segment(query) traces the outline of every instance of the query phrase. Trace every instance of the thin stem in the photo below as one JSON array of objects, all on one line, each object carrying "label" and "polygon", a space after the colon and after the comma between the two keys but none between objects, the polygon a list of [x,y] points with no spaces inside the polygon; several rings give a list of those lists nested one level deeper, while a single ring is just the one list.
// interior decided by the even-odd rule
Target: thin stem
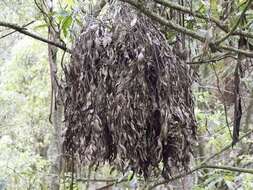
[{"label": "thin stem", "polygon": [[174,30],[185,34],[189,36],[202,42],[205,42],[205,37],[202,36],[193,31],[181,26],[170,21],[162,17],[157,14],[150,11],[145,7],[144,7],[142,3],[138,3],[137,1],[133,0],[120,0],[127,3],[135,7],[140,11],[155,21]]},{"label": "thin stem", "polygon": [[[156,2],[166,7],[179,11],[183,12],[186,14],[202,19],[209,22],[210,21],[212,22],[223,31],[227,33],[229,32],[229,31],[226,25],[221,22],[220,21],[220,20],[214,17],[210,16],[210,17],[195,11],[195,12],[190,8],[185,7],[167,0],[153,0]],[[245,31],[235,30],[229,35],[235,35],[242,36],[250,38],[253,38],[253,34],[251,32]]]},{"label": "thin stem", "polygon": [[154,0],[155,2],[160,4],[164,6],[187,14],[198,18],[203,19],[207,21],[209,21],[209,20],[214,23],[220,28],[223,30],[227,31],[226,26],[219,21],[219,20],[214,17],[211,16],[209,17],[203,14],[196,12],[194,12],[190,9],[186,7],[170,1],[166,0]]},{"label": "thin stem", "polygon": [[4,22],[0,21],[0,26],[1,26],[5,27],[10,28],[18,32],[23,34],[40,41],[54,46],[59,48],[69,53],[71,53],[71,50],[67,48],[67,47],[63,45],[49,40],[32,33],[27,31],[26,29],[21,26],[19,26],[16,24]]},{"label": "thin stem", "polygon": [[247,5],[246,5],[237,21],[232,28],[226,35],[216,42],[214,43],[217,45],[218,45],[224,41],[231,35],[232,35],[232,34],[237,28],[243,18],[245,14],[252,2],[252,0],[248,0],[248,1]]},{"label": "thin stem", "polygon": [[153,189],[161,185],[166,184],[172,181],[174,181],[181,178],[191,174],[199,170],[204,169],[209,169],[207,168],[214,169],[225,170],[235,172],[246,173],[253,174],[253,169],[239,168],[240,167],[225,166],[209,165],[207,165],[203,164],[185,173],[181,174],[180,174],[169,179],[164,181],[159,182],[150,187],[149,186],[149,190]]},{"label": "thin stem", "polygon": [[192,62],[188,62],[186,63],[190,65],[203,64],[208,64],[217,62],[222,60],[226,58],[229,58],[238,59],[229,53],[226,53],[220,56],[212,57],[214,58],[206,60],[201,60]]},{"label": "thin stem", "polygon": [[[144,7],[143,4],[134,0],[121,0],[119,1],[125,2],[133,6],[138,10],[153,20],[164,26],[166,26],[178,32],[183,33],[193,38],[194,39],[198,40],[201,42],[205,43],[206,39],[205,37],[201,35],[194,31],[188,29],[172,22],[151,11]],[[233,47],[220,44],[221,45],[215,46],[215,44],[212,44],[213,47],[217,50],[221,49],[232,52],[240,53],[248,57],[252,57],[253,59],[253,52],[245,50],[239,49]]]},{"label": "thin stem", "polygon": [[[0,37],[0,39],[2,39],[8,36],[13,34],[14,33],[18,31],[15,30],[13,31],[8,33]],[[26,29],[24,28],[34,23],[36,21],[32,21],[22,26],[22,28]]]},{"label": "thin stem", "polygon": [[[159,182],[155,184],[149,188],[150,190],[158,186],[169,183],[170,182],[186,176],[191,174],[201,169],[208,168],[219,169],[223,169],[233,171],[240,171],[240,172],[253,174],[253,169],[236,168],[234,167],[226,166],[222,166],[206,165],[206,163],[213,159],[224,152],[231,148],[233,146],[231,142],[230,144],[226,146],[218,152],[217,152],[209,157],[207,158],[197,166],[191,170],[185,173],[179,174],[167,180],[164,180]],[[253,133],[253,130],[251,130],[246,133],[246,134],[239,138],[238,142],[247,137],[251,134]]]},{"label": "thin stem", "polygon": [[222,102],[224,107],[225,117],[226,125],[228,129],[229,133],[231,137],[232,140],[233,138],[233,137],[232,133],[230,129],[228,118],[227,108],[226,101],[226,100],[222,91],[220,87],[220,84],[219,77],[213,64],[212,63],[212,67],[216,77],[217,83],[217,87],[222,99]]}]

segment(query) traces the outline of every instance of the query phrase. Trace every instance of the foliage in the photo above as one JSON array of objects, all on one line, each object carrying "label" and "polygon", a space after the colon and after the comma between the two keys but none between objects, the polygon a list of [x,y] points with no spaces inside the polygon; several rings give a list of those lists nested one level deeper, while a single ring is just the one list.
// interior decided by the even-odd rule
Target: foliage
[{"label": "foliage", "polygon": [[[145,177],[160,174],[160,165],[164,177],[173,172],[174,166],[179,170],[187,167],[190,157],[191,145],[195,135],[195,118],[193,113],[191,88],[191,79],[188,68],[178,57],[174,56],[169,46],[163,42],[165,38],[147,18],[139,16],[127,6],[117,3],[104,18],[105,22],[101,24],[93,22],[83,32],[76,43],[72,56],[72,62],[65,68],[64,101],[66,128],[64,136],[64,149],[67,155],[73,155],[80,158],[82,162],[94,165],[107,161],[123,171],[128,168]],[[156,158],[150,155],[157,154]],[[116,14],[120,8],[120,14]],[[124,27],[131,25],[131,28]],[[148,32],[143,35],[143,31]]]},{"label": "foliage", "polygon": [[4,66],[1,67],[1,83],[0,87],[1,91],[0,96],[0,100],[3,112],[1,112],[1,151],[0,155],[1,175],[1,179],[6,182],[8,189],[32,189],[37,188],[44,183],[45,177],[47,173],[48,163],[45,156],[45,149],[48,143],[48,136],[50,133],[49,126],[47,122],[48,98],[48,90],[47,61],[44,55],[39,52],[44,52],[45,48],[33,40],[25,38],[17,43],[12,49],[10,57]]},{"label": "foliage", "polygon": [[[175,54],[184,58],[187,63],[191,65],[193,75],[197,78],[194,83],[193,90],[195,101],[195,113],[198,125],[198,142],[194,149],[193,168],[214,153],[221,151],[231,142],[231,134],[234,118],[234,88],[233,84],[235,70],[239,60],[241,65],[240,94],[242,101],[243,116],[241,123],[241,136],[252,129],[252,97],[248,97],[252,90],[253,81],[252,76],[252,30],[253,16],[252,5],[247,9],[245,15],[241,15],[249,1],[245,0],[223,1],[213,0],[197,1],[193,0],[169,1],[190,9],[195,14],[186,14],[176,9],[160,5],[161,0],[153,0],[157,3],[149,9],[166,19],[198,34],[204,40],[200,41],[180,33],[167,26],[161,26],[161,31],[167,36],[167,42],[173,46]],[[54,131],[48,121],[50,102],[50,87],[47,46],[16,33],[9,35],[12,30],[0,27],[1,36],[8,35],[0,39],[0,122],[0,189],[48,189],[47,180],[52,177],[49,169],[52,165],[48,158],[47,151]],[[89,22],[97,1],[61,0],[54,0],[54,11],[50,13],[43,0],[37,0],[38,5],[44,9],[44,13],[39,9],[34,0],[21,1],[1,0],[0,5],[1,10],[0,15],[6,22],[15,23],[22,26],[34,20],[35,22],[25,28],[47,39],[48,27],[54,26],[59,32],[62,41],[70,48],[81,32],[82,28]],[[129,173],[123,175],[106,166],[92,169],[91,176],[87,167],[80,167],[74,168],[75,175],[72,182],[71,169],[61,175],[61,189],[71,189],[73,181],[75,189],[82,189],[86,186],[88,181],[90,189],[100,187],[109,183],[101,182],[92,182],[92,179],[107,179],[119,181],[123,184],[113,185],[123,189],[132,188],[131,184],[137,181],[139,189],[150,183],[153,184],[161,179],[155,178],[148,182],[144,182],[138,177],[133,177]],[[191,180],[195,190],[217,189],[228,189],[249,190],[253,189],[253,177],[249,174],[212,169],[201,169],[192,175]],[[252,168],[252,137],[248,136],[232,148],[220,153],[208,162],[217,165],[227,165],[244,168]],[[221,43],[222,47],[227,46],[234,47],[233,51],[220,48],[216,49],[210,45],[225,37],[236,26],[235,30]],[[182,180],[170,182],[169,185],[182,185]],[[244,47],[239,46],[240,39],[244,39]],[[44,18],[52,15],[52,23]],[[222,26],[217,26],[217,19]],[[59,55],[58,60],[60,66],[61,59]],[[187,189],[190,184],[185,184]],[[183,43],[178,43],[179,39]]]}]

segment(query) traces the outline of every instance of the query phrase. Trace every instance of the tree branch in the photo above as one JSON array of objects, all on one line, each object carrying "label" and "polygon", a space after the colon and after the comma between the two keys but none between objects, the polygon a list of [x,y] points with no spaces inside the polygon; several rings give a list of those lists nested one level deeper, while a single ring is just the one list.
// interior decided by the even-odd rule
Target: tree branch
[{"label": "tree branch", "polygon": [[[245,173],[248,173],[253,174],[253,169],[249,169],[241,168],[226,166],[222,166],[206,165],[207,161],[208,162],[219,155],[227,150],[232,147],[232,143],[230,143],[230,144],[226,146],[218,152],[212,155],[199,164],[200,165],[196,167],[189,171],[185,173],[179,174],[167,180],[164,180],[159,182],[155,184],[149,188],[150,190],[158,186],[169,183],[170,182],[181,178],[191,174],[201,169],[207,168],[220,169],[234,171]],[[246,137],[253,133],[253,130],[248,131],[246,134],[239,138],[238,142],[245,138]]]},{"label": "tree branch", "polygon": [[61,49],[69,53],[71,53],[71,50],[69,49],[65,46],[61,44],[55,43],[57,42],[50,41],[37,35],[27,31],[27,29],[23,27],[19,26],[16,24],[4,22],[0,21],[0,26],[1,26],[5,27],[10,28],[18,32],[28,36],[45,43],[52,45]]},{"label": "tree branch", "polygon": [[[189,15],[202,19],[206,21],[210,21],[214,23],[222,30],[227,33],[229,32],[228,27],[224,24],[214,17],[210,16],[210,17],[200,13],[196,12],[194,12],[190,9],[184,6],[182,6],[176,3],[170,2],[172,1],[164,0],[153,0],[156,2],[166,7],[177,10]],[[235,35],[247,37],[249,38],[253,38],[253,34],[250,32],[237,30],[233,30],[230,35]]]},{"label": "tree branch", "polygon": [[[38,2],[36,1],[38,0],[34,0],[35,5],[39,10],[42,14],[44,18],[44,20],[46,23],[47,24],[51,26],[51,27],[54,31],[56,34],[56,30],[53,23],[52,24],[52,19],[50,19],[49,14],[46,13],[43,9],[43,5],[40,6]],[[45,5],[44,3],[44,7],[48,7]]]},{"label": "tree branch", "polygon": [[246,56],[247,57],[253,58],[253,52],[251,51],[244,50],[235,48],[230,46],[222,45],[220,45],[218,46],[224,50],[233,52],[238,53],[240,53]]},{"label": "tree branch", "polygon": [[243,36],[247,38],[253,38],[253,33],[245,31],[235,30],[237,31],[235,31],[230,35],[234,35]]},{"label": "tree branch", "polygon": [[128,179],[126,179],[125,177],[123,178],[122,179],[118,181],[114,181],[113,183],[107,184],[108,185],[95,189],[98,190],[105,190],[114,185],[128,181]]},{"label": "tree branch", "polygon": [[253,174],[253,169],[249,169],[237,167],[228,166],[224,166],[208,165],[203,165],[201,169],[206,168],[215,169],[226,170],[234,172],[246,173]]},{"label": "tree branch", "polygon": [[231,137],[232,140],[233,138],[232,134],[231,132],[229,123],[228,118],[228,114],[226,102],[226,99],[223,92],[222,91],[220,87],[220,82],[218,74],[216,71],[216,70],[213,64],[210,66],[212,66],[216,79],[217,87],[222,99],[223,107],[224,107],[225,119],[227,128]]},{"label": "tree branch", "polygon": [[[230,171],[246,173],[253,174],[253,169],[249,169],[234,167],[228,166],[224,166],[208,165],[204,163],[206,163],[214,158],[227,150],[232,147],[232,143],[222,149],[218,152],[212,155],[203,161],[200,165],[185,173],[179,174],[167,180],[164,180],[157,183],[150,187],[148,188],[151,189],[152,189],[156,187],[170,182],[181,178],[191,174],[199,170],[204,169],[209,169],[207,168],[214,169],[226,170]],[[97,182],[111,182],[111,183],[107,185],[100,188],[98,189],[100,190],[105,189],[116,184],[117,184],[128,181],[127,179],[122,179],[124,180],[119,181],[116,179],[93,179],[90,181]],[[251,130],[248,132],[239,139],[239,141],[240,141],[251,134],[252,134],[253,130]],[[88,179],[77,179],[77,181],[87,182]]]},{"label": "tree branch", "polygon": [[[13,34],[14,33],[18,31],[15,30],[13,31],[8,33],[0,37],[0,39],[2,39],[8,36]],[[22,28],[24,28],[34,23],[36,21],[32,21],[22,26]]]},{"label": "tree branch", "polygon": [[[157,22],[162,25],[166,26],[176,31],[187,35],[193,38],[194,39],[196,39],[205,44],[206,38],[194,31],[188,29],[172,22],[164,18],[157,14],[153,13],[153,12],[148,10],[147,8],[143,6],[143,4],[134,0],[121,0],[119,1],[125,2],[133,6],[138,10],[153,20]],[[235,53],[240,53],[248,57],[249,57],[253,58],[253,52],[248,51],[239,49],[229,46],[223,45],[215,46],[214,42],[213,44],[209,44],[217,50],[218,49],[222,49],[228,51],[237,52]]]},{"label": "tree branch", "polygon": [[253,174],[253,169],[249,169],[236,167],[226,166],[207,165],[203,164],[183,174],[180,174],[169,179],[164,181],[159,182],[148,188],[150,190],[155,188],[156,187],[170,182],[181,178],[191,174],[199,170],[204,169],[213,169],[226,170],[236,172],[246,173]]},{"label": "tree branch", "polygon": [[203,19],[207,21],[209,21],[209,20],[214,23],[220,28],[225,31],[227,31],[228,30],[226,26],[219,21],[219,20],[214,17],[211,16],[209,17],[203,14],[196,12],[194,12],[190,9],[186,7],[170,1],[166,0],[154,0],[155,2],[160,4],[166,7],[177,10],[190,15],[198,18]]},{"label": "tree branch", "polygon": [[162,17],[157,14],[150,11],[145,7],[144,8],[143,4],[134,0],[120,0],[127,3],[135,7],[140,11],[153,20],[174,30],[192,37],[193,38],[198,40],[202,42],[205,42],[205,37],[202,36],[193,31],[181,26],[170,21]]},{"label": "tree branch", "polygon": [[[218,152],[215,153],[209,157],[204,160],[201,164],[207,163],[208,162],[214,158],[221,154],[232,147],[233,145],[231,142],[230,144],[226,146]],[[246,137],[247,137],[253,133],[253,130],[248,131],[245,135],[244,135],[239,138],[238,142],[245,138]]]},{"label": "tree branch", "polygon": [[217,45],[218,45],[227,39],[237,28],[243,18],[245,14],[252,2],[252,0],[248,0],[247,4],[243,10],[240,16],[237,21],[232,28],[226,35],[216,42],[214,43]]},{"label": "tree branch", "polygon": [[93,183],[99,182],[103,182],[110,183],[114,182],[112,183],[117,182],[117,179],[83,179],[79,178],[75,180],[78,182],[84,182],[85,183],[89,181],[90,182],[95,182]]},{"label": "tree branch", "polygon": [[187,62],[186,64],[192,65],[205,64],[211,64],[222,60],[226,58],[230,58],[237,59],[237,58],[233,56],[233,55],[229,53],[225,53],[225,54],[218,56],[216,56],[210,59],[205,60],[201,60],[197,61]]}]

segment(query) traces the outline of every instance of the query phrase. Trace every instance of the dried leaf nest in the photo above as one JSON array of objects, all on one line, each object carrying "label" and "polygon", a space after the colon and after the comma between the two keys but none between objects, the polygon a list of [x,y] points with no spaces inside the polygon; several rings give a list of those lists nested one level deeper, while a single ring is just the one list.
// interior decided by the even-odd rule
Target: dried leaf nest
[{"label": "dried leaf nest", "polygon": [[191,88],[191,79],[188,66],[181,61],[179,57],[175,56],[161,33],[151,21],[128,7],[123,8],[116,8],[103,17],[103,21],[92,21],[82,32],[76,42],[73,52],[71,63],[65,69],[65,80],[64,94],[65,120],[66,128],[63,145],[65,154],[72,155],[78,160],[86,164],[99,164],[107,161],[112,165],[123,171],[130,169],[146,177],[162,174],[166,178],[173,168],[186,169],[189,162],[192,142],[195,134],[195,120],[193,110],[193,104]]}]

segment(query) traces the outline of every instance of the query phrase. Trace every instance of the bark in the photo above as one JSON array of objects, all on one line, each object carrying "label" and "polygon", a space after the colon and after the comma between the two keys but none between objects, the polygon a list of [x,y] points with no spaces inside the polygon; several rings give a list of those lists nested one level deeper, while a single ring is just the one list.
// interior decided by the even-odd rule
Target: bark
[{"label": "bark", "polygon": [[[50,173],[51,177],[49,183],[49,190],[60,190],[60,177],[62,169],[62,154],[61,129],[63,113],[63,108],[60,97],[59,97],[56,74],[57,74],[57,55],[58,51],[56,47],[51,44],[48,44],[48,56],[50,69],[51,85],[51,102],[50,119],[52,123],[53,127],[53,134],[51,139],[50,146],[48,152],[48,157],[51,163]],[[60,40],[59,36],[59,32],[55,27],[54,29],[52,23],[48,28],[48,40],[58,43]],[[49,0],[48,5],[49,13],[53,13],[53,0]],[[50,22],[53,23],[53,18],[50,16]]]},{"label": "bark", "polygon": [[53,128],[54,133],[53,134],[48,152],[48,156],[51,163],[50,173],[51,177],[49,183],[49,189],[52,190],[59,190],[60,188],[60,178],[62,169],[62,165],[61,146],[61,139],[60,134],[61,134],[62,114],[63,112],[62,105],[58,105],[57,108],[58,109],[54,109],[52,114]]},{"label": "bark", "polygon": [[[71,50],[66,47],[62,44],[61,43],[57,43],[48,39],[46,39],[42,37],[28,31],[27,30],[25,27],[26,26],[20,26],[14,23],[12,23],[4,22],[0,21],[0,26],[6,27],[14,30],[20,33],[35,39],[45,43],[50,44],[56,47],[68,52],[69,53],[71,53]],[[15,32],[12,32],[0,37],[1,38],[3,38],[14,33]]]},{"label": "bark", "polygon": [[[134,0],[121,0],[119,1],[125,2],[133,6],[141,12],[150,18],[154,21],[162,25],[162,26],[166,26],[177,32],[185,34],[185,35],[204,43],[206,42],[206,38],[198,33],[192,30],[190,30],[162,17],[160,15],[156,14],[152,11],[147,9],[143,4]],[[240,53],[248,57],[253,57],[253,53],[251,51],[239,49],[234,47],[221,44],[219,45],[215,45],[215,44],[220,41],[215,41],[217,42],[211,43],[209,44],[210,48],[211,48],[215,51],[219,50],[232,52],[236,53]],[[240,33],[242,34],[240,35],[246,35],[244,34]]]}]

